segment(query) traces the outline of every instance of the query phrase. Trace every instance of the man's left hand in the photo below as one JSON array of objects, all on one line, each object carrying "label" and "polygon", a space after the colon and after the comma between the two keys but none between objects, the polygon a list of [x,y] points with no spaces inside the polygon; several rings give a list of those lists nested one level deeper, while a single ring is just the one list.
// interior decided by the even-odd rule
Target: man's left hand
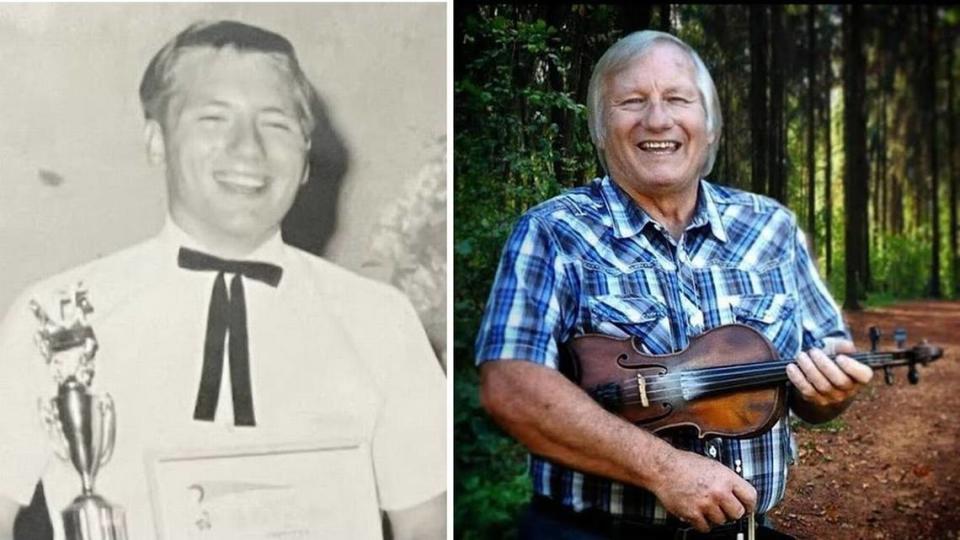
[{"label": "man's left hand", "polygon": [[798,354],[794,362],[787,366],[786,371],[789,379],[799,393],[801,399],[818,408],[829,409],[841,407],[848,401],[865,385],[871,380],[873,373],[871,368],[843,354],[856,352],[854,344],[849,341],[841,341],[836,344],[835,350],[838,354],[833,361],[820,349],[812,349]]}]

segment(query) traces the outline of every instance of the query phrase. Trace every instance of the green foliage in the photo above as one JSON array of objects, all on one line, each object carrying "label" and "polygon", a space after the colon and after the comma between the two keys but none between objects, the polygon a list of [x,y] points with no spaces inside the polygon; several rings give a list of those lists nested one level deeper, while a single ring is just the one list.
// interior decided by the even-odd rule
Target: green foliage
[{"label": "green foliage", "polygon": [[835,250],[833,254],[832,271],[827,278],[826,282],[831,294],[838,306],[843,306],[846,297],[845,282],[845,256],[844,252]]},{"label": "green foliage", "polygon": [[560,43],[556,30],[541,19],[527,21],[517,17],[509,18],[491,8],[467,20],[466,32],[477,51],[459,80],[454,84],[456,133],[455,258],[457,299],[455,305],[457,327],[456,358],[469,361],[472,340],[503,242],[517,217],[529,207],[559,193],[563,189],[557,179],[557,166],[569,173],[592,167],[594,160],[592,149],[582,136],[567,147],[558,147],[559,127],[553,119],[571,117],[574,132],[586,133],[584,107],[576,103],[568,92],[552,89],[546,80],[549,69],[564,70],[570,49]]},{"label": "green foliage", "polygon": [[872,249],[870,265],[872,276],[872,292],[878,293],[877,300],[898,298],[899,299],[924,297],[929,281],[929,262],[931,258],[930,244],[917,238],[904,235],[884,235],[880,240],[884,249]]},{"label": "green foliage", "polygon": [[[465,21],[464,37],[472,54],[454,84],[456,134],[455,139],[454,302],[455,458],[454,462],[455,528],[457,538],[510,538],[521,503],[529,500],[530,482],[526,472],[526,450],[500,431],[484,413],[478,401],[477,376],[473,363],[473,344],[503,245],[518,216],[530,207],[560,193],[567,185],[581,183],[596,174],[596,159],[586,125],[586,110],[566,88],[574,86],[572,70],[575,58],[570,46],[558,36],[558,30],[534,15],[535,8],[511,6],[483,6]],[[551,76],[566,83],[559,88],[551,84]]]},{"label": "green foliage", "polygon": [[819,424],[812,424],[795,417],[793,417],[791,421],[791,427],[795,430],[803,430],[819,432],[837,433],[843,430],[848,426],[841,416]]},{"label": "green foliage", "polygon": [[526,473],[526,452],[503,433],[482,413],[478,398],[477,377],[474,371],[462,370],[455,379],[454,438],[456,453],[454,464],[455,528],[458,538],[513,538],[517,513],[521,505],[530,499],[530,482]]},{"label": "green foliage", "polygon": [[895,294],[888,292],[867,292],[867,300],[864,305],[867,307],[874,308],[878,308],[890,306],[901,300]]}]

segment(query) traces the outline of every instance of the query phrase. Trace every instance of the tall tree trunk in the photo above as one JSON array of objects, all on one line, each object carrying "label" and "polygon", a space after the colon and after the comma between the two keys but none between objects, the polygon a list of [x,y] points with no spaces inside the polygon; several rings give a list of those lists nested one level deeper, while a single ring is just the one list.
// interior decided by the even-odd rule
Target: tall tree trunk
[{"label": "tall tree trunk", "polygon": [[[721,136],[720,151],[712,175],[714,181],[718,181],[727,185],[735,181],[732,171],[731,157],[730,118],[727,115],[727,121],[723,122]],[[727,23],[726,7],[722,5],[717,5],[712,13],[705,14],[702,22],[705,35],[716,36],[718,46],[724,51],[730,50],[729,31]],[[728,115],[732,114],[731,90],[730,78],[727,67],[728,61],[722,56],[716,60],[716,64],[712,68],[720,103],[720,109]]]},{"label": "tall tree trunk", "polygon": [[[576,103],[586,103],[589,84],[592,73],[593,64],[603,51],[595,51],[596,46],[590,37],[599,32],[597,24],[587,10],[587,6],[577,6],[578,12],[570,19],[575,23],[576,34],[573,60],[576,75],[572,77],[572,82],[568,83],[574,91],[574,99]],[[598,175],[603,176],[604,170],[595,152],[592,163],[581,165],[579,177]],[[581,140],[580,137],[589,138],[582,134],[587,129],[573,129],[574,123],[571,123],[571,134],[567,140]]]},{"label": "tall tree trunk", "polygon": [[881,100],[881,139],[882,149],[880,167],[883,193],[882,202],[883,207],[881,225],[882,237],[893,233],[893,206],[896,202],[893,195],[894,186],[890,173],[890,156],[888,141],[890,137],[890,127],[888,121],[889,102],[894,96],[894,80],[900,55],[898,47],[899,41],[895,28],[898,23],[899,9],[890,7],[889,13],[885,18],[880,41],[883,63],[881,73],[882,87]]},{"label": "tall tree trunk", "polygon": [[832,58],[832,44],[828,41],[825,66],[826,70],[824,80],[824,106],[825,152],[825,185],[824,189],[825,199],[825,263],[826,276],[830,276],[832,272],[833,212],[832,200],[833,188],[833,178],[832,159],[833,155],[832,140],[832,93],[833,81]]},{"label": "tall tree trunk", "polygon": [[670,33],[672,31],[671,14],[671,4],[663,4],[659,6],[659,13],[660,17],[659,24],[659,31]]},{"label": "tall tree trunk", "polygon": [[958,174],[960,166],[956,162],[958,153],[956,131],[957,118],[955,114],[954,103],[954,50],[955,38],[950,38],[947,42],[947,97],[948,146],[949,152],[947,156],[950,181],[949,221],[950,225],[950,254],[952,263],[953,297],[960,298],[960,255],[958,255],[958,217],[957,211],[958,199],[958,184],[960,180]]},{"label": "tall tree trunk", "polygon": [[750,56],[751,62],[750,97],[751,140],[754,151],[751,156],[752,168],[751,190],[760,194],[767,194],[767,150],[768,132],[767,109],[767,28],[766,5],[750,5],[749,12]]},{"label": "tall tree trunk", "polygon": [[909,102],[913,121],[908,123],[909,134],[906,140],[913,141],[909,162],[912,166],[911,174],[904,178],[904,187],[910,186],[915,200],[912,232],[921,232],[920,227],[928,219],[929,209],[929,187],[927,149],[928,140],[925,136],[927,132],[927,110],[923,102],[928,96],[926,87],[928,83],[925,64],[928,55],[926,29],[924,22],[924,11],[922,5],[914,4],[907,28],[913,28],[914,38],[908,41],[907,46],[916,60],[908,65],[909,78],[912,82],[913,99]]},{"label": "tall tree trunk", "polygon": [[[889,188],[887,174],[887,117],[886,113],[887,99],[887,89],[885,85],[881,85],[880,91],[879,124],[879,135],[880,147],[879,162],[877,166],[879,177],[879,206],[876,218],[878,222],[877,235],[880,248],[884,248],[884,239],[888,233],[889,195]],[[888,64],[885,58],[884,63],[884,70]]]},{"label": "tall tree trunk", "polygon": [[784,127],[784,54],[786,43],[783,19],[783,6],[779,4],[773,4],[770,9],[771,27],[770,97],[770,142],[771,146],[769,150],[769,194],[783,204],[787,204],[787,192],[784,157],[785,153]]},{"label": "tall tree trunk", "polygon": [[807,101],[806,105],[807,111],[807,168],[808,178],[807,201],[807,224],[808,236],[812,246],[811,251],[816,253],[815,189],[816,170],[815,149],[815,123],[814,119],[816,90],[815,77],[816,42],[815,25],[816,7],[810,4],[807,15],[807,24],[808,84]]},{"label": "tall tree trunk", "polygon": [[931,206],[932,244],[931,275],[928,290],[931,297],[938,298],[942,296],[940,284],[940,238],[939,183],[937,138],[937,120],[936,107],[937,103],[936,84],[936,68],[938,61],[936,26],[936,7],[927,5],[927,75],[928,83],[927,88],[928,122],[927,126],[929,131],[928,147],[930,162],[931,186]]},{"label": "tall tree trunk", "polygon": [[643,3],[625,3],[620,8],[618,20],[619,24],[625,35],[638,31],[650,28],[651,24],[651,5]]},{"label": "tall tree trunk", "polygon": [[[526,57],[524,48],[519,41],[519,37],[514,37],[511,52],[511,71],[514,91],[514,110],[522,125],[529,125],[527,102],[523,91],[527,88],[530,78],[530,71],[529,66],[525,66],[523,61]],[[521,6],[513,5],[513,28],[519,28],[521,20],[526,22],[526,18],[521,13]],[[526,133],[522,130],[516,130],[517,147],[520,152],[524,152],[527,146]]]},{"label": "tall tree trunk", "polygon": [[[568,139],[570,116],[568,111],[558,106],[553,106],[550,111],[551,122],[557,126],[555,143],[553,147],[553,159],[554,175],[558,183],[565,185],[571,184],[568,173],[563,165],[563,158],[567,153],[567,149],[572,145]],[[564,25],[570,6],[559,3],[549,3],[546,9],[546,24],[556,29],[558,33],[562,34]],[[545,60],[548,64],[548,78],[551,90],[559,94],[564,93],[566,89],[561,71],[562,66],[558,65],[559,57]]]},{"label": "tall tree trunk", "polygon": [[904,209],[903,202],[905,195],[902,183],[897,175],[892,175],[890,179],[891,183],[891,232],[898,235],[903,235],[905,230]]},{"label": "tall tree trunk", "polygon": [[[894,55],[891,60],[891,73],[888,82],[889,94],[892,102],[890,109],[897,112],[896,120],[892,125],[890,131],[893,137],[902,140],[907,140],[909,125],[908,106],[905,102],[909,93],[905,87],[895,94],[893,88],[898,69],[903,73],[910,69],[902,59],[911,55],[909,49],[901,48],[898,40],[893,40],[890,49]],[[895,172],[890,174],[890,209],[889,214],[890,224],[890,233],[900,236],[906,235],[906,223],[904,205],[906,190],[901,179],[907,177],[910,158],[914,153],[912,145],[905,150],[901,144],[894,167]],[[909,15],[905,7],[899,6],[893,9],[897,20],[906,19]]]},{"label": "tall tree trunk", "polygon": [[861,309],[860,300],[866,277],[866,263],[865,257],[868,194],[864,104],[865,76],[862,33],[863,17],[862,4],[843,8],[844,61],[843,65],[844,87],[844,144],[846,156],[844,170],[844,199],[847,218],[845,230],[846,285],[845,308],[853,310]]},{"label": "tall tree trunk", "polygon": [[466,34],[466,19],[472,15],[475,16],[479,13],[479,4],[472,2],[460,2],[454,4],[454,63],[454,76],[457,81],[463,80],[466,72],[466,65],[472,56],[472,49],[463,39]]},{"label": "tall tree trunk", "polygon": [[[868,149],[868,161],[871,165],[867,180],[870,197],[868,203],[866,258],[867,262],[863,299],[866,299],[865,292],[874,289],[870,261],[871,254],[875,249],[878,236],[877,230],[879,203],[879,175],[880,171],[878,166],[880,153],[879,130],[879,122],[875,117],[874,122],[874,128],[869,136]],[[870,110],[871,103],[866,103],[866,110]],[[870,95],[869,91],[864,94]],[[869,112],[865,115],[869,117]]]}]

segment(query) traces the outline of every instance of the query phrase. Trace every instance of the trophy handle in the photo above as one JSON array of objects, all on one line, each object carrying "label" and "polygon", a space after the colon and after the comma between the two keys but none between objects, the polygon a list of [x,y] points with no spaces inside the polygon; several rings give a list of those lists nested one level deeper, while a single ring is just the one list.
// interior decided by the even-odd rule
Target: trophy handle
[{"label": "trophy handle", "polygon": [[51,441],[55,455],[62,460],[69,462],[70,460],[68,443],[63,433],[59,415],[59,410],[54,399],[50,399],[38,398],[38,407],[44,426]]},{"label": "trophy handle", "polygon": [[116,428],[116,419],[114,403],[109,393],[103,395],[99,403],[100,413],[102,417],[101,422],[101,440],[103,440],[103,452],[99,460],[99,466],[102,467],[108,463],[112,455],[114,449]]}]

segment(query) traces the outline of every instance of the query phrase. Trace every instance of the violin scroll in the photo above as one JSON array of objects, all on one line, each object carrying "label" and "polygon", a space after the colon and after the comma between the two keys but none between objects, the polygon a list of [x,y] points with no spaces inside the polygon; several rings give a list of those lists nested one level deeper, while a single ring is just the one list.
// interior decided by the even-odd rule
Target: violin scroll
[{"label": "violin scroll", "polygon": [[925,339],[920,343],[912,348],[914,364],[918,362],[926,365],[930,362],[938,359],[942,357],[943,352],[942,348],[932,345]]},{"label": "violin scroll", "polygon": [[[943,356],[943,348],[931,344],[925,339],[909,349],[905,347],[907,336],[906,329],[898,328],[893,332],[893,337],[897,348],[889,354],[893,357],[893,361],[883,361],[879,364],[869,361],[864,362],[875,369],[882,367],[884,374],[884,380],[887,385],[892,385],[894,381],[893,367],[906,365],[908,369],[908,380],[910,384],[919,384],[919,371],[916,366],[919,362],[925,366]],[[880,330],[875,325],[868,328],[868,334],[871,344],[871,353],[877,353],[877,347],[881,334]],[[863,355],[852,355],[863,362]],[[871,354],[866,357],[874,356]]]}]

